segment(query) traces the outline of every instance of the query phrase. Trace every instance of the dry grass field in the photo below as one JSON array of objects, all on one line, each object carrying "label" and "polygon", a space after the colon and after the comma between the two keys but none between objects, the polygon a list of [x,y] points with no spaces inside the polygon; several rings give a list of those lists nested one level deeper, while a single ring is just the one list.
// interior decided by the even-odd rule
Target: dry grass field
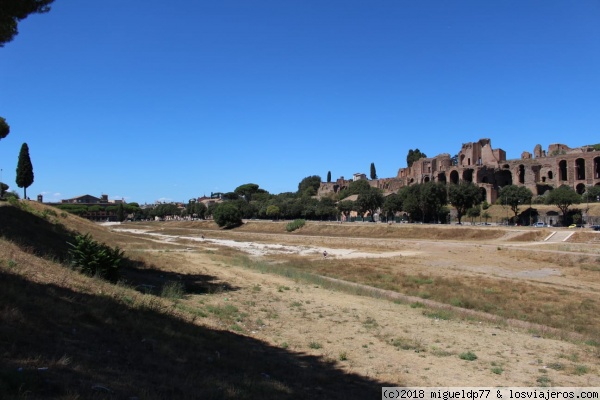
[{"label": "dry grass field", "polygon": [[[3,349],[0,388],[10,398],[364,398],[379,397],[383,386],[600,386],[600,234],[586,229],[540,229],[525,227],[308,223],[298,231],[286,233],[285,222],[249,221],[237,229],[221,230],[209,221],[130,223],[103,227],[29,203],[25,211],[8,205],[0,206],[0,269],[4,289],[0,295],[0,343]],[[97,240],[122,247],[131,262],[117,286],[78,274],[63,265],[61,245],[75,231],[92,234]],[[33,238],[32,228],[44,237]]]}]

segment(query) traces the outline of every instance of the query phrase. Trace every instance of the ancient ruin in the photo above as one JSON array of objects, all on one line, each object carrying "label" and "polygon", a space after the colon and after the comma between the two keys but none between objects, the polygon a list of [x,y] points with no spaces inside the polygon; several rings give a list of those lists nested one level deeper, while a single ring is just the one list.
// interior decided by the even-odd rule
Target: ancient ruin
[{"label": "ancient ruin", "polygon": [[[406,185],[429,182],[458,183],[463,181],[472,182],[478,186],[487,202],[493,204],[499,196],[500,189],[507,185],[525,186],[531,190],[534,196],[542,195],[547,191],[562,185],[568,185],[581,194],[585,192],[587,186],[600,185],[600,150],[593,146],[586,146],[571,148],[563,144],[551,144],[547,151],[543,151],[541,145],[536,145],[532,153],[523,152],[520,159],[506,160],[506,152],[501,149],[492,149],[491,139],[481,139],[476,142],[464,143],[455,158],[446,153],[430,158],[421,158],[410,167],[399,169],[396,177],[369,180],[371,186],[380,188],[386,192],[394,192]],[[346,180],[342,177],[334,182],[322,183],[319,192],[320,196],[336,193],[347,187],[354,180]]]}]

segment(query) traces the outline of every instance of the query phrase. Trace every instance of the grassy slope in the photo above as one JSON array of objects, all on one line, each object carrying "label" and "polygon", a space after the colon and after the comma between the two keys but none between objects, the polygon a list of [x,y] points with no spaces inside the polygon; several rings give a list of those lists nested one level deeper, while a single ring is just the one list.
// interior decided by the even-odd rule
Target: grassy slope
[{"label": "grassy slope", "polygon": [[[119,399],[135,397],[140,399],[187,398],[369,398],[379,396],[383,383],[339,371],[332,361],[317,357],[293,353],[245,336],[209,328],[198,323],[195,316],[179,311],[174,301],[136,291],[129,286],[115,285],[78,274],[56,261],[65,260],[66,242],[76,232],[89,232],[98,240],[114,245],[120,238],[98,226],[76,217],[53,212],[39,204],[28,202],[25,210],[5,204],[0,206],[0,282],[0,393],[3,398],[58,399],[95,398]],[[138,264],[138,270],[129,272],[127,277],[156,276],[164,280],[164,274]],[[200,285],[209,284],[213,276],[192,277]]]}]

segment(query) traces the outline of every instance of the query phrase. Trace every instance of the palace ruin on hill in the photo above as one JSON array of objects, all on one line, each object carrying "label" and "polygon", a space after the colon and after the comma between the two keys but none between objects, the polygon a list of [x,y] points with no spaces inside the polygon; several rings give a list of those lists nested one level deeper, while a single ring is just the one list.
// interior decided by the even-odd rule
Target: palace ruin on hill
[{"label": "palace ruin on hill", "polygon": [[[449,183],[472,182],[479,187],[485,200],[492,205],[498,197],[500,189],[507,185],[525,186],[531,190],[534,195],[542,195],[547,191],[562,185],[568,185],[580,194],[584,193],[587,186],[600,185],[600,152],[591,146],[571,148],[563,144],[551,144],[547,151],[543,151],[541,145],[536,145],[532,153],[523,152],[520,159],[506,160],[506,152],[501,149],[492,149],[491,139],[481,139],[476,142],[465,143],[454,160],[449,154],[445,153],[432,158],[421,158],[408,168],[400,168],[396,177],[370,180],[370,186],[381,188],[385,192],[397,192],[401,187],[417,183],[436,182]],[[355,174],[354,179],[346,180],[342,177],[334,182],[322,183],[318,195],[326,196],[348,187],[351,182],[357,179],[366,179],[365,174]]]}]

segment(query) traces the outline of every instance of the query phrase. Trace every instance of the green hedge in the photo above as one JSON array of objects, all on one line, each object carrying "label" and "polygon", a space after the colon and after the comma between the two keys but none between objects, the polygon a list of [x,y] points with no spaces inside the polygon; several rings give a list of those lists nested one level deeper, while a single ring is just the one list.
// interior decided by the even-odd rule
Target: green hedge
[{"label": "green hedge", "polygon": [[291,222],[286,225],[286,230],[287,232],[291,232],[300,228],[304,226],[306,222],[304,219],[297,219]]}]

